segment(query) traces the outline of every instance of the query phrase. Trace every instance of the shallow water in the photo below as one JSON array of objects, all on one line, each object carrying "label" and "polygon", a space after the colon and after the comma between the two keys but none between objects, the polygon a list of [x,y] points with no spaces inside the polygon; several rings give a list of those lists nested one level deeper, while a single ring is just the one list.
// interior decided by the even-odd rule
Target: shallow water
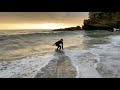
[{"label": "shallow water", "polygon": [[[0,32],[0,77],[3,78],[56,78],[112,78],[119,78],[120,76],[120,59],[119,55],[120,55],[119,49],[120,45],[120,32],[98,31],[76,31],[66,32],[38,31],[27,31],[23,30],[27,33],[23,33],[23,31],[13,31]],[[57,40],[61,39],[62,37],[64,41],[64,51],[58,52],[55,51],[56,46],[52,46]]]}]

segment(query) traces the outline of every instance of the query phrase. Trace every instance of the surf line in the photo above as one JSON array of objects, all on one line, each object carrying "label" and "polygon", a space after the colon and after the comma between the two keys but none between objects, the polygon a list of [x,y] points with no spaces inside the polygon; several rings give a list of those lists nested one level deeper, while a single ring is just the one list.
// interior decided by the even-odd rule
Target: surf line
[{"label": "surf line", "polygon": [[89,53],[91,53],[97,57],[97,61],[99,61],[93,66],[96,68],[97,68],[97,64],[100,62],[100,58],[98,54],[91,52]]},{"label": "surf line", "polygon": [[75,63],[76,62],[71,59],[72,64],[76,69],[76,77],[74,78],[78,78],[80,75],[79,68],[77,64]]},{"label": "surf line", "polygon": [[[64,54],[70,58],[72,66],[76,69],[76,77],[75,78],[79,78],[80,77],[79,67],[78,64],[77,64],[78,62],[74,62],[78,60],[72,55],[72,57],[70,57],[71,55],[68,54],[72,53],[72,52],[65,50],[66,53]],[[74,58],[73,57],[74,57]]]}]

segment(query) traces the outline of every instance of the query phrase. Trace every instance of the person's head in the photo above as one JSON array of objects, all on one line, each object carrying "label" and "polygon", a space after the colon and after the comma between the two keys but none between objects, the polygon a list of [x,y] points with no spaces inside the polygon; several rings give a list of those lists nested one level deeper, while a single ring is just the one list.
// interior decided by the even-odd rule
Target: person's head
[{"label": "person's head", "polygon": [[63,41],[63,39],[60,39],[60,41]]}]

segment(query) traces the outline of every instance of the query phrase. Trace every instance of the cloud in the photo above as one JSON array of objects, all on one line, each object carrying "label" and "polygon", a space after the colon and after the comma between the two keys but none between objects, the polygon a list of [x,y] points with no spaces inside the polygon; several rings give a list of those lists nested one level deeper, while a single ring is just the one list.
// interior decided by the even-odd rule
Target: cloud
[{"label": "cloud", "polygon": [[38,23],[36,24],[41,23],[63,23],[67,24],[78,25],[82,23],[84,19],[86,19],[88,16],[88,12],[0,12],[0,22],[1,24],[6,23],[14,23],[12,24],[17,23]]}]

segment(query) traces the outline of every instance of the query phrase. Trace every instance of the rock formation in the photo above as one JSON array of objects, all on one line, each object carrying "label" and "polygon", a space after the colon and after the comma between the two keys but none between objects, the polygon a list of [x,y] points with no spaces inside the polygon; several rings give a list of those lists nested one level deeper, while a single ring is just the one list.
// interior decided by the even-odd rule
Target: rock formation
[{"label": "rock formation", "polygon": [[84,20],[84,26],[83,24],[82,29],[87,30],[112,30],[114,28],[119,28],[120,26],[120,12],[90,12],[89,15],[89,19],[88,20]]},{"label": "rock formation", "polygon": [[81,30],[81,27],[79,26],[75,26],[77,27],[72,27],[60,29],[56,29],[52,31],[72,31]]}]

